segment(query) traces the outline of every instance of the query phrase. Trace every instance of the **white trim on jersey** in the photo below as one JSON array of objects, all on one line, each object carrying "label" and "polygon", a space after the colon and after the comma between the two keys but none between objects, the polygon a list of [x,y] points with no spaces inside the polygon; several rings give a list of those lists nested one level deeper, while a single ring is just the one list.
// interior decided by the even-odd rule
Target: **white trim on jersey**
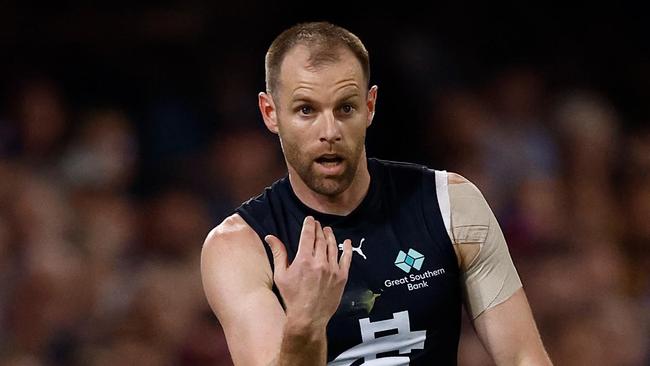
[{"label": "white trim on jersey", "polygon": [[443,221],[449,237],[453,243],[453,237],[451,227],[451,210],[449,193],[448,186],[448,175],[447,171],[443,170],[434,170],[435,174],[436,189],[436,193]]}]

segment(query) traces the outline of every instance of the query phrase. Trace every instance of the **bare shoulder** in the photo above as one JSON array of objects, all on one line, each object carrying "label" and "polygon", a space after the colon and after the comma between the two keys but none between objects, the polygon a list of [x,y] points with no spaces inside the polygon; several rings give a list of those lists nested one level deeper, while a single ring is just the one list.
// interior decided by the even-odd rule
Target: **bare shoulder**
[{"label": "bare shoulder", "polygon": [[227,218],[209,232],[204,243],[203,250],[204,251],[218,250],[220,247],[232,245],[236,242],[248,242],[253,240],[258,237],[254,230],[237,214],[233,214]]},{"label": "bare shoulder", "polygon": [[461,175],[457,173],[452,172],[448,172],[448,184],[454,184],[471,183],[470,181]]},{"label": "bare shoulder", "polygon": [[212,253],[210,252],[248,251],[256,252],[259,254],[264,254],[263,246],[256,232],[247,224],[243,218],[237,214],[233,214],[227,218],[209,232],[203,245],[203,255]]},{"label": "bare shoulder", "polygon": [[201,257],[201,268],[204,282],[220,282],[217,276],[221,279],[232,277],[242,280],[249,278],[253,280],[262,280],[268,285],[272,285],[272,272],[262,243],[256,232],[237,214],[233,214],[213,229],[208,234],[203,245]]}]

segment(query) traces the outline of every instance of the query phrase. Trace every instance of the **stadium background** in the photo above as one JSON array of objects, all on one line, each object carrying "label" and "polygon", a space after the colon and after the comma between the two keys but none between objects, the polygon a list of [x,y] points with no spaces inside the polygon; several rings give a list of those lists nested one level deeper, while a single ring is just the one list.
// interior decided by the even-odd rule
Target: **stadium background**
[{"label": "stadium background", "polygon": [[[50,4],[27,1],[0,1],[0,365],[229,365],[224,337],[202,294],[198,260],[204,235],[237,205],[285,173],[278,143],[263,127],[256,105],[256,94],[264,88],[263,56],[270,42],[283,29],[301,20],[329,20],[352,30],[364,41],[371,55],[371,82],[379,85],[378,110],[367,141],[369,156],[416,162],[462,174],[479,186],[500,220],[549,353],[557,365],[645,365],[649,362],[650,250],[650,19],[642,9],[615,4],[554,7],[544,2],[477,5],[466,1],[438,3],[426,8],[406,3],[383,5],[293,4],[225,2],[191,1],[89,3],[74,1]],[[489,365],[481,345],[465,321],[459,358],[461,365]]]}]

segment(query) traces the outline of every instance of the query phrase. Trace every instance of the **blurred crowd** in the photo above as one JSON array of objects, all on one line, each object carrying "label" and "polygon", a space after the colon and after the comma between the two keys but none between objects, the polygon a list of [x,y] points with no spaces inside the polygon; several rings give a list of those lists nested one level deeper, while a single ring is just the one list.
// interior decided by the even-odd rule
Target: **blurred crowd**
[{"label": "blurred crowd", "polygon": [[[556,365],[647,365],[650,360],[650,212],[650,125],[625,129],[620,116],[606,97],[591,90],[562,90],[549,94],[540,75],[532,70],[514,68],[500,74],[493,84],[482,90],[451,90],[435,97],[429,141],[432,147],[442,141],[438,153],[445,154],[446,168],[459,172],[475,183],[483,192],[500,222],[548,351]],[[491,363],[467,322],[461,341],[460,365],[486,365]]]},{"label": "blurred crowd", "polygon": [[[276,137],[265,131],[255,105],[256,85],[235,58],[208,99],[217,123],[183,103],[183,98],[150,100],[145,114],[119,102],[90,104],[66,93],[65,80],[43,73],[16,76],[5,86],[0,112],[0,365],[232,365],[221,327],[204,299],[199,270],[200,249],[207,232],[241,203],[287,172]],[[648,365],[650,357],[650,123],[628,124],[607,93],[586,87],[550,88],[544,75],[533,67],[506,67],[492,78],[477,84],[453,84],[427,90],[421,101],[426,111],[410,117],[407,109],[382,118],[382,102],[397,104],[401,102],[380,93],[378,115],[369,135],[369,156],[396,160],[376,139],[376,131],[399,129],[409,125],[393,118],[421,118],[415,125],[417,162],[464,175],[481,189],[501,224],[549,354],[556,365]],[[460,344],[459,364],[465,366],[491,364],[466,318]],[[422,57],[402,58],[402,68],[426,74]],[[385,145],[398,143],[385,137]],[[406,45],[418,49],[417,41]]]}]

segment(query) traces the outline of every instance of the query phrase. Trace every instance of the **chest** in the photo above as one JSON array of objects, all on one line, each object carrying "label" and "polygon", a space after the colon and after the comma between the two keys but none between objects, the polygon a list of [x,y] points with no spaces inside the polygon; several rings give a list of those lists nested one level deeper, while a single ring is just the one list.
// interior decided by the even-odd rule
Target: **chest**
[{"label": "chest", "polygon": [[[400,354],[399,343],[404,341],[412,343],[412,351],[424,349],[427,333],[440,334],[457,325],[449,319],[455,319],[460,305],[458,270],[454,253],[445,238],[433,236],[422,227],[400,230],[392,225],[373,225],[374,231],[367,228],[335,230],[339,243],[348,238],[352,240],[353,252],[348,281],[338,309],[328,324],[328,346],[329,360],[350,352],[380,342],[379,351],[362,351],[377,355]],[[409,348],[402,348],[400,352],[404,352]]]}]

